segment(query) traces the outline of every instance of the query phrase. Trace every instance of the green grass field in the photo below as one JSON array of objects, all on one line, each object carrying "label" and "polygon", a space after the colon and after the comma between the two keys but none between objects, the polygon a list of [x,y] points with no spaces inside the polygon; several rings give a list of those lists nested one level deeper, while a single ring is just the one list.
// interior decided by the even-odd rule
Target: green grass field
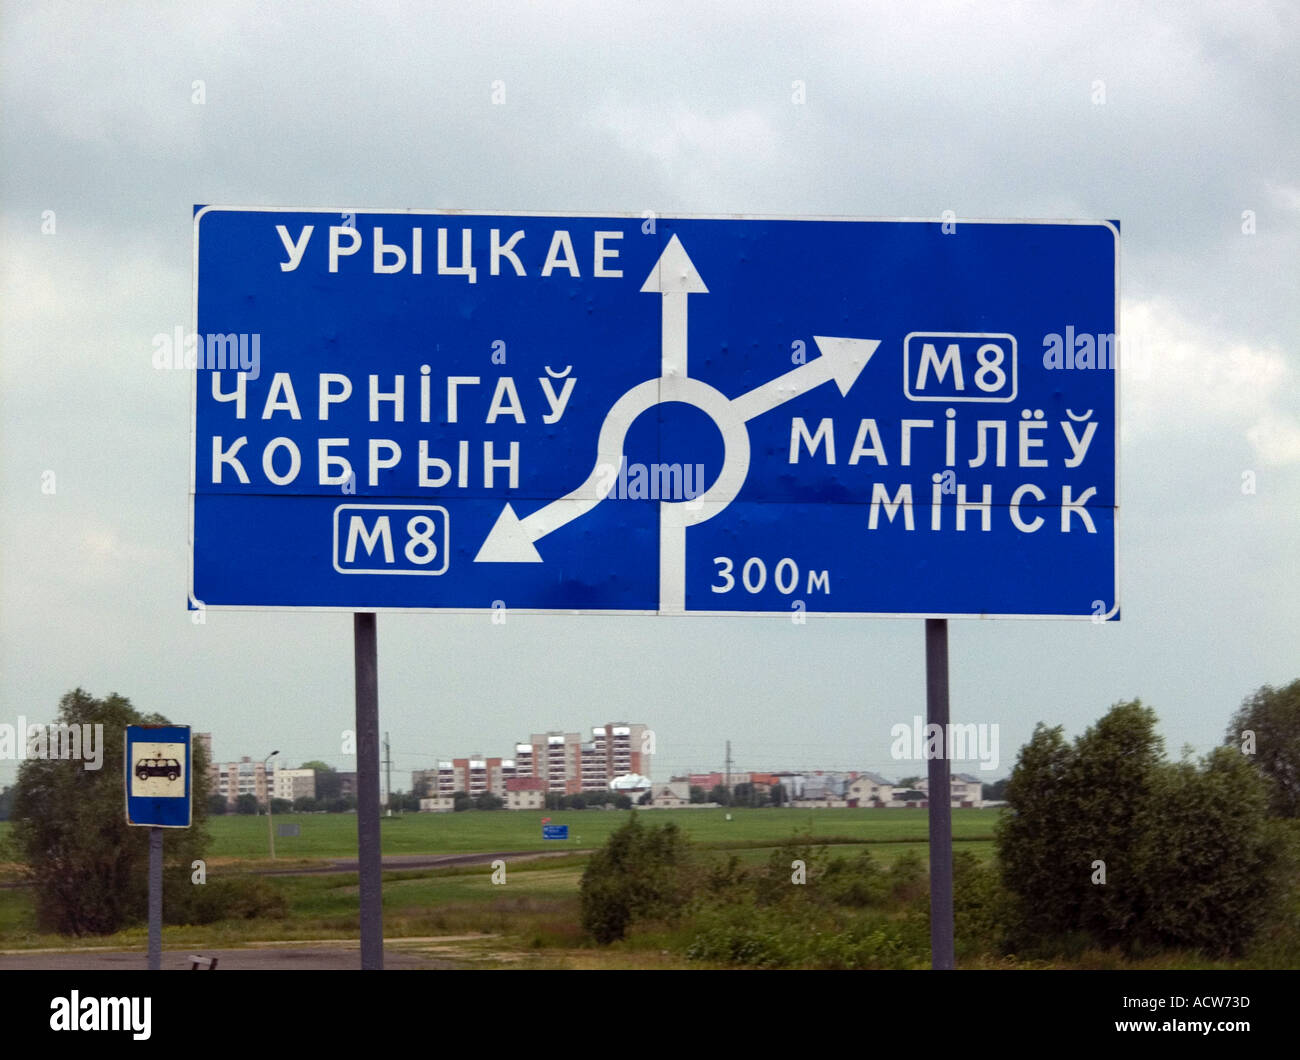
[{"label": "green grass field", "polygon": [[[578,927],[578,887],[587,855],[628,819],[627,811],[588,810],[561,812],[467,812],[456,814],[414,814],[382,819],[383,851],[387,854],[450,854],[548,850],[574,854],[557,860],[507,860],[508,886],[495,885],[489,865],[384,872],[384,932],[389,939],[464,935],[446,954],[475,963],[517,960],[519,954],[566,952],[565,961],[626,961],[628,966],[642,966],[645,958],[629,953],[621,957],[593,951]],[[700,848],[733,852],[745,865],[765,862],[773,848],[797,835],[825,844],[830,857],[851,856],[867,843],[883,867],[909,851],[927,857],[928,821],[924,810],[650,810],[641,816],[646,825],[676,822]],[[289,914],[284,918],[224,921],[206,926],[166,926],[164,945],[240,945],[267,939],[297,940],[357,937],[357,875],[342,874],[270,878],[269,883],[289,901]],[[274,818],[274,823],[298,824],[300,836],[276,838],[277,868],[356,856],[356,815],[297,814]],[[212,879],[269,867],[267,818],[230,815],[210,819],[209,874]],[[135,948],[143,942],[142,926],[104,938],[73,940],[37,932],[33,894],[29,888],[0,889],[0,948],[22,949],[76,945]],[[959,847],[990,858],[998,811],[958,810],[953,813],[954,836]],[[541,818],[570,826],[570,841],[542,841]],[[502,948],[514,955],[501,959]]]},{"label": "green grass field", "polygon": [[[605,948],[593,945],[580,929],[578,888],[589,852],[627,819],[627,812],[589,810],[550,813],[474,812],[441,815],[414,814],[383,820],[384,852],[390,854],[506,853],[507,880],[494,881],[490,865],[388,870],[383,875],[384,932],[390,942],[460,967],[619,968],[702,967],[686,957],[676,937],[653,930]],[[702,850],[733,852],[744,864],[758,867],[781,842],[802,833],[821,843],[830,857],[852,857],[866,845],[883,869],[908,852],[927,857],[927,813],[922,810],[731,810],[711,810],[645,811],[643,823],[676,822]],[[357,874],[347,873],[265,877],[266,883],[288,903],[286,912],[195,926],[166,925],[165,948],[259,945],[268,941],[356,939],[359,930]],[[1217,960],[1179,951],[1139,959],[1093,950],[1047,963],[983,955],[962,964],[968,967],[1184,968],[1295,967],[1295,925],[1300,925],[1300,907],[1293,908],[1245,958]],[[141,924],[106,937],[69,938],[37,932],[33,890],[19,887],[0,889],[0,950],[83,947],[144,950],[145,928]],[[299,824],[300,837],[277,837],[277,869],[356,855],[356,817],[349,815],[289,815],[275,820]],[[209,882],[267,868],[267,818],[228,816],[210,820]],[[998,810],[958,810],[953,813],[955,847],[985,860],[992,857]],[[546,843],[539,837],[542,816],[570,825],[571,841]],[[571,852],[573,856],[542,860],[511,859],[509,851]],[[11,864],[0,869],[12,879],[18,867]],[[0,822],[0,842],[8,828]]]},{"label": "green grass field", "polygon": [[[552,849],[590,849],[600,846],[627,818],[627,811],[592,810],[577,811],[515,812],[502,811],[443,814],[409,814],[382,820],[384,854],[445,854]],[[643,823],[676,822],[692,840],[708,847],[739,846],[774,846],[795,833],[808,833],[820,842],[924,843],[928,836],[927,810],[842,809],[812,810],[761,809],[707,810],[656,810],[643,812]],[[299,825],[299,837],[275,837],[277,859],[355,857],[357,849],[355,814],[298,814],[273,819]],[[208,819],[213,842],[208,853],[213,858],[266,858],[270,852],[266,817],[227,816]],[[953,810],[953,835],[958,842],[991,842],[999,810]],[[541,837],[541,817],[569,826],[569,841],[544,841]]]},{"label": "green grass field", "polygon": [[[454,814],[414,814],[382,819],[384,854],[444,854],[534,851],[573,852],[573,859],[508,862],[511,884],[506,890],[492,885],[489,866],[385,872],[384,898],[386,934],[398,937],[455,932],[490,931],[516,936],[537,934],[561,943],[576,928],[577,888],[586,856],[629,818],[626,811],[587,810],[562,812],[466,812]],[[826,844],[830,856],[849,856],[868,843],[880,864],[887,866],[908,851],[927,858],[928,821],[925,810],[733,810],[648,810],[641,819],[650,825],[674,821],[703,849],[733,851],[745,865],[763,862],[774,847],[798,834]],[[232,921],[205,927],[167,927],[167,945],[237,943],[266,938],[297,939],[355,936],[357,928],[357,875],[339,875],[272,878],[272,884],[290,900],[290,917],[276,921]],[[352,814],[297,814],[274,818],[274,823],[296,823],[300,836],[276,838],[276,867],[285,868],[356,856],[356,817]],[[210,874],[217,877],[270,867],[267,818],[230,815],[208,819],[212,841],[207,852]],[[36,933],[32,891],[27,888],[0,889],[0,949],[84,944],[90,940],[66,940]],[[958,847],[991,858],[997,810],[956,810],[952,817]],[[570,826],[570,841],[543,841],[541,818]],[[140,929],[131,929],[91,945],[134,946]],[[18,865],[2,866],[5,878],[17,879]],[[0,823],[0,845],[8,834],[8,823]]]}]

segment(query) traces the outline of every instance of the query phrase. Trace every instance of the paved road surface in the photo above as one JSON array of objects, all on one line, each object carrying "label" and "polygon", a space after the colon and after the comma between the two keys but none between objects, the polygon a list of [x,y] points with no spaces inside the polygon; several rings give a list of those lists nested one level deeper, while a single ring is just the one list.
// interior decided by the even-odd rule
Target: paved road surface
[{"label": "paved road surface", "polygon": [[[162,969],[189,970],[191,953],[218,959],[218,970],[276,969],[351,970],[360,968],[359,941],[340,940],[326,943],[304,942],[273,944],[255,944],[256,948],[164,950]],[[64,970],[146,970],[146,957],[142,951],[80,949],[55,951],[0,951],[0,970],[27,969]],[[383,857],[384,870],[401,870],[491,863],[495,859],[517,860],[568,856],[569,851],[546,850],[450,855],[390,855]],[[439,942],[433,939],[405,939],[385,945],[385,969],[446,969],[464,967],[464,963],[426,954],[420,944]],[[358,872],[357,859],[333,859],[327,864],[309,868],[263,869],[254,871],[259,875],[299,875]]]},{"label": "paved road surface", "polygon": [[[218,958],[217,971],[287,969],[320,970],[355,970],[360,968],[359,943],[345,939],[326,942],[261,943],[247,949],[212,949],[204,947],[163,951],[162,970],[190,970],[190,954]],[[142,949],[133,951],[105,950],[0,952],[0,970],[59,970],[70,971],[93,970],[146,970],[146,956]],[[422,951],[421,944],[433,945],[453,940],[424,939],[396,941],[385,946],[384,964],[386,969],[448,969],[465,967],[464,963],[431,956]]]}]

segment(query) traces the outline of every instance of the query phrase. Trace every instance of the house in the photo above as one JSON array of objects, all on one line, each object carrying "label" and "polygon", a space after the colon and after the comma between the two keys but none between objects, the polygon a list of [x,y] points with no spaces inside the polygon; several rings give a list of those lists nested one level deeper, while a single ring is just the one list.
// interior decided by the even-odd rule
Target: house
[{"label": "house", "polygon": [[960,772],[951,778],[951,783],[954,805],[971,808],[978,808],[982,806],[982,795],[983,783],[978,777]]},{"label": "house", "polygon": [[871,772],[863,772],[848,785],[847,797],[850,805],[865,806],[883,806],[893,798],[894,785],[878,774]]},{"label": "house", "polygon": [[505,780],[505,808],[511,810],[532,810],[544,808],[548,783],[541,778],[525,777],[513,777]]},{"label": "house", "polygon": [[690,781],[671,781],[653,785],[651,789],[652,804],[656,807],[663,808],[678,808],[690,805]]},{"label": "house", "polygon": [[[979,808],[982,804],[982,780],[969,774],[958,773],[950,775],[950,794],[951,806],[955,808]],[[916,788],[928,794],[928,777],[923,777],[916,783]]]},{"label": "house", "polygon": [[802,805],[815,804],[821,806],[832,806],[843,807],[848,805],[848,788],[851,780],[846,773],[817,771],[804,776],[804,782],[795,802]]}]

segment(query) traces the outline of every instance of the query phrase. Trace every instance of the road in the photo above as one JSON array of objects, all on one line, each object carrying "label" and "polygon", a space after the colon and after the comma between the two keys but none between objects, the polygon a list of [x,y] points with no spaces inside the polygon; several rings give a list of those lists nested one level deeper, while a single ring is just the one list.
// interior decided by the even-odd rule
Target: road
[{"label": "road", "polygon": [[[340,939],[317,942],[252,942],[248,948],[232,949],[195,948],[163,950],[162,970],[188,970],[192,968],[191,954],[217,959],[217,970],[356,970],[360,968],[359,941]],[[146,954],[141,950],[80,949],[76,950],[0,951],[0,970],[123,971],[146,970]],[[451,969],[466,967],[465,962],[432,956],[430,952],[462,940],[481,936],[458,936],[454,937],[392,940],[385,945],[384,969]]]}]

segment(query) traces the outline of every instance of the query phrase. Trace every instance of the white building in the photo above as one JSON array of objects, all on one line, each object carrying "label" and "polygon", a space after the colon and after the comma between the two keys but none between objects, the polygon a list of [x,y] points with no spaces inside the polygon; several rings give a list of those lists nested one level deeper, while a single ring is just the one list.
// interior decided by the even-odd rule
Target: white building
[{"label": "white building", "polygon": [[661,808],[677,808],[690,805],[690,786],[689,781],[672,781],[656,784],[651,787],[651,795],[653,806]]},{"label": "white building", "polygon": [[859,807],[875,805],[885,805],[893,799],[894,785],[878,774],[866,771],[848,786],[848,799],[852,801],[856,800]]},{"label": "white building", "polygon": [[[982,804],[982,782],[976,777],[962,772],[950,776],[950,805],[955,808],[979,808]],[[914,787],[928,795],[928,777],[922,777]]]},{"label": "white building", "polygon": [[315,769],[289,769],[273,771],[273,789],[274,797],[291,801],[301,797],[316,798]]}]

